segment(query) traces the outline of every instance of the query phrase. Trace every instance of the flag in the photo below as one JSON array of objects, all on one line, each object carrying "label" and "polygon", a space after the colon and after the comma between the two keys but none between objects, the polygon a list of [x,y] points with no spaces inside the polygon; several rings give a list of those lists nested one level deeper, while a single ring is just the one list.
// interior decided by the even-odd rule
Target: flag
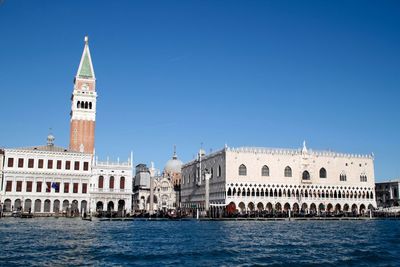
[{"label": "flag", "polygon": [[57,190],[58,190],[59,187],[57,183],[53,182],[52,181],[51,187]]}]

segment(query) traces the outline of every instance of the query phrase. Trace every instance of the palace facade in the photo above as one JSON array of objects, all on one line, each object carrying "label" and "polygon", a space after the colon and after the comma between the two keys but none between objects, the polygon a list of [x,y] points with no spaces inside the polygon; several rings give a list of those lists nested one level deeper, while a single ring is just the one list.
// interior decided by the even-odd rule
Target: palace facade
[{"label": "palace facade", "polygon": [[332,212],[346,212],[361,213],[376,206],[374,168],[372,155],[347,154],[328,151],[316,151],[308,150],[304,144],[302,149],[275,149],[251,147],[232,148],[228,147],[208,155],[201,151],[197,159],[183,165],[182,170],[181,196],[182,206],[185,210],[205,209],[205,173],[209,173],[211,178],[209,182],[209,199],[211,212],[221,214],[229,212],[238,212],[243,213],[257,211],[288,211],[309,213]]}]

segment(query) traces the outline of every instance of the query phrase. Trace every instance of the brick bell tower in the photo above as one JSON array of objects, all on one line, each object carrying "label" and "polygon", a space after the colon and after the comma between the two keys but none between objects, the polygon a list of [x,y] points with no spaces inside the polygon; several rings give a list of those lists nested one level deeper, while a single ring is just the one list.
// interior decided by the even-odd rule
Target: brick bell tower
[{"label": "brick bell tower", "polygon": [[94,154],[95,125],[96,111],[96,101],[97,97],[96,88],[96,81],[88,43],[88,37],[85,35],[85,43],[77,74],[76,75],[74,81],[74,88],[71,99],[72,103],[71,109],[70,128],[70,143],[69,148],[70,150]]}]

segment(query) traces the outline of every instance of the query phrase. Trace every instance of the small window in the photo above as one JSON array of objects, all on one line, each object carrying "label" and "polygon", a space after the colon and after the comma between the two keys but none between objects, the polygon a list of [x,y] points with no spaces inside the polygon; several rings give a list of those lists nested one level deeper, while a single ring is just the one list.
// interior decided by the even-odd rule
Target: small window
[{"label": "small window", "polygon": [[22,190],[22,181],[17,181],[16,192],[21,192]]},{"label": "small window", "polygon": [[66,161],[65,164],[65,168],[66,170],[70,170],[71,166],[71,161]]},{"label": "small window", "polygon": [[82,193],[85,194],[87,193],[87,183],[83,183],[82,186]]},{"label": "small window", "polygon": [[75,161],[74,164],[74,170],[79,170],[80,161],[79,163],[79,161]]},{"label": "small window", "polygon": [[64,193],[69,193],[69,183],[64,183]]},{"label": "small window", "polygon": [[247,169],[245,165],[243,164],[242,163],[239,167],[239,176],[246,176],[247,174]]},{"label": "small window", "polygon": [[125,179],[126,178],[122,177],[120,179],[120,189],[125,189]]},{"label": "small window", "polygon": [[24,160],[23,158],[19,158],[18,161],[18,168],[23,168]]},{"label": "small window", "polygon": [[42,169],[44,164],[44,160],[43,159],[39,159],[38,164],[38,168]]},{"label": "small window", "polygon": [[360,182],[367,182],[367,176],[364,174],[363,173],[360,177]]},{"label": "small window", "polygon": [[61,169],[62,167],[62,161],[61,160],[57,160],[57,169]]},{"label": "small window", "polygon": [[34,166],[34,159],[28,159],[28,168],[33,168]]},{"label": "small window", "polygon": [[340,175],[340,181],[347,181],[347,179],[346,174],[342,172]]},{"label": "small window", "polygon": [[32,192],[32,181],[27,181],[26,186],[26,192]]},{"label": "small window", "polygon": [[269,167],[265,165],[262,167],[262,176],[269,176]]},{"label": "small window", "polygon": [[83,166],[84,170],[84,171],[88,171],[89,167],[89,163],[88,162],[84,162],[84,168]]},{"label": "small window", "polygon": [[292,169],[288,166],[287,166],[284,171],[284,176],[287,177],[292,177]]},{"label": "small window", "polygon": [[37,182],[36,185],[36,192],[42,192],[42,182]]},{"label": "small window", "polygon": [[109,182],[109,188],[112,189],[114,188],[114,178],[115,177],[111,176]]},{"label": "small window", "polygon": [[49,193],[51,192],[51,182],[46,182],[46,192]]},{"label": "small window", "polygon": [[322,178],[327,178],[327,172],[325,168],[321,168],[319,174],[321,179]]},{"label": "small window", "polygon": [[60,183],[58,182],[56,183],[54,183],[54,192],[59,193],[60,193]]},{"label": "small window", "polygon": [[11,192],[12,190],[12,181],[7,181],[6,186],[6,192]]},{"label": "small window", "polygon": [[221,166],[220,165],[218,166],[217,177],[221,177]]},{"label": "small window", "polygon": [[104,177],[103,176],[99,176],[98,183],[98,188],[102,189],[103,187]]},{"label": "small window", "polygon": [[302,175],[302,179],[305,180],[310,180],[310,175],[308,171],[304,171]]},{"label": "small window", "polygon": [[52,169],[53,167],[53,160],[48,160],[48,169]]},{"label": "small window", "polygon": [[73,193],[78,193],[78,185],[80,184],[76,183],[73,183]]},{"label": "small window", "polygon": [[10,167],[13,167],[14,159],[12,158],[8,158],[8,165],[6,166]]}]

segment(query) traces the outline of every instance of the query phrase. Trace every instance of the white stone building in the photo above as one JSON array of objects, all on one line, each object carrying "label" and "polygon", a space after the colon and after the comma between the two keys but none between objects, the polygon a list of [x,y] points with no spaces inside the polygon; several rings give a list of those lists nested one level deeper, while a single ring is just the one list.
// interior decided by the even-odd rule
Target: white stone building
[{"label": "white stone building", "polygon": [[211,173],[209,197],[212,212],[224,213],[237,211],[241,212],[264,211],[286,211],[319,213],[326,211],[330,212],[351,211],[359,213],[376,206],[375,195],[375,183],[373,159],[372,155],[347,154],[328,151],[316,151],[308,150],[304,144],[302,149],[276,149],[249,147],[235,148],[228,147],[208,155],[203,154],[197,159],[182,165],[182,205],[187,211],[196,208],[204,209],[205,201],[205,185],[204,174],[206,170]]},{"label": "white stone building", "polygon": [[0,196],[5,211],[18,210],[35,213],[59,213],[66,212],[79,213],[88,209],[89,191],[90,180],[92,175],[91,168],[91,164],[92,154],[70,151],[60,147],[54,146],[54,137],[49,134],[47,145],[34,147],[10,149],[5,149],[4,157],[3,184]]},{"label": "white stone building", "polygon": [[151,180],[153,180],[153,211],[161,210],[166,211],[175,210],[178,206],[179,192],[176,191],[176,187],[180,183],[182,162],[178,158],[175,150],[171,159],[167,161],[162,174],[154,168],[153,163],[150,169],[144,164],[140,164],[136,166],[136,174],[134,182],[133,203],[134,210],[139,211],[150,211],[150,192]]},{"label": "white stone building", "polygon": [[111,162],[108,160],[105,162],[101,162],[96,159],[92,166],[93,170],[93,174],[91,182],[90,193],[90,199],[91,207],[97,211],[95,212],[110,211],[117,211],[122,215],[131,213],[132,205],[132,172],[133,168],[132,163],[132,153],[131,156],[126,162]]}]

